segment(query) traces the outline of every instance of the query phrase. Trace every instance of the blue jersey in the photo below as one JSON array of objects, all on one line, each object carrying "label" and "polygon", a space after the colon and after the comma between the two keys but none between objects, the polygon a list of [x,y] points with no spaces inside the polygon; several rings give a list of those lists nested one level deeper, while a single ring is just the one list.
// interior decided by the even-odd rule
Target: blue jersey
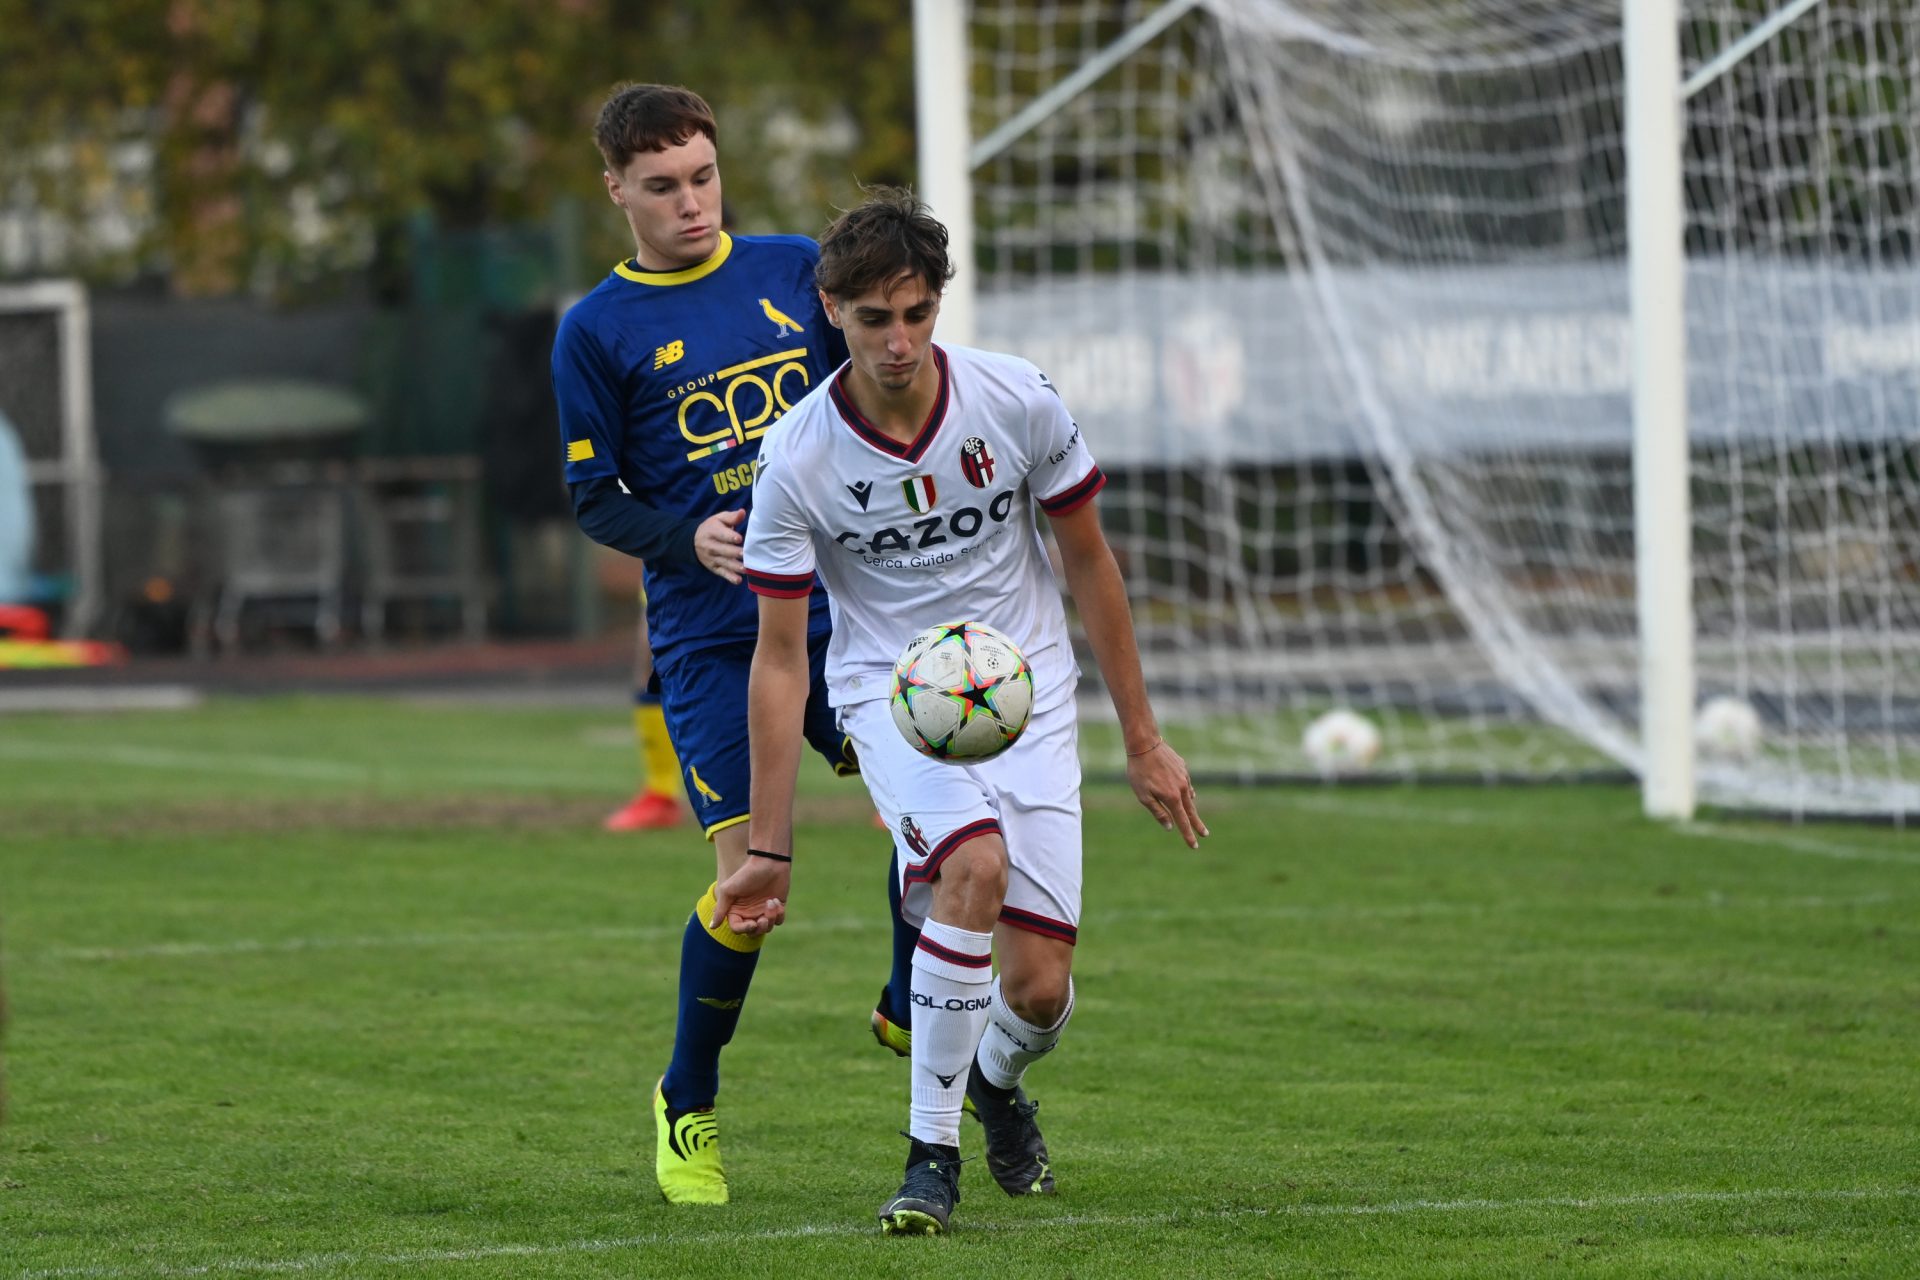
[{"label": "blue jersey", "polygon": [[[641,503],[675,517],[697,521],[721,512],[750,507],[761,438],[776,420],[845,361],[845,339],[824,317],[813,280],[819,247],[804,236],[733,237],[724,233],[711,259],[673,273],[648,273],[627,262],[565,314],[557,334],[551,365],[569,484],[613,476]],[[731,584],[697,564],[648,561],[644,574],[650,639],[657,667],[669,672],[677,656],[694,650],[756,637],[757,603],[744,584]],[[823,633],[829,626],[824,592],[815,588],[812,629]]]}]

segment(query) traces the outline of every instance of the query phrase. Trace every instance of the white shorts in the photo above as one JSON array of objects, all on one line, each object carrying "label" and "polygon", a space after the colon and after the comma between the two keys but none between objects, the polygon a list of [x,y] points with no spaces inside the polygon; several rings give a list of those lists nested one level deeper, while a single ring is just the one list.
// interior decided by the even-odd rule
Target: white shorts
[{"label": "white shorts", "polygon": [[853,739],[871,800],[896,836],[896,874],[902,878],[902,916],[918,926],[931,908],[931,884],[942,861],[967,840],[997,831],[1007,844],[1010,865],[1008,886],[1000,919],[1004,924],[1075,943],[1082,886],[1081,773],[1077,749],[1077,714],[1072,697],[1051,708],[1037,709],[1019,740],[1002,755],[975,765],[948,764],[919,754],[902,738],[885,700],[868,700],[839,708],[841,730]]}]

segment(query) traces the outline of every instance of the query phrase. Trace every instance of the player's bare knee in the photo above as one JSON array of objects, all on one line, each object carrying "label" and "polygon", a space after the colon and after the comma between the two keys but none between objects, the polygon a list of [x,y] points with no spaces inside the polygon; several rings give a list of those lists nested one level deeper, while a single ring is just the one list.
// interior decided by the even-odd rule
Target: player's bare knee
[{"label": "player's bare knee", "polygon": [[982,931],[990,931],[1006,895],[1008,871],[1004,848],[996,842],[971,841],[957,850],[942,863],[934,884],[936,914],[940,919]]}]

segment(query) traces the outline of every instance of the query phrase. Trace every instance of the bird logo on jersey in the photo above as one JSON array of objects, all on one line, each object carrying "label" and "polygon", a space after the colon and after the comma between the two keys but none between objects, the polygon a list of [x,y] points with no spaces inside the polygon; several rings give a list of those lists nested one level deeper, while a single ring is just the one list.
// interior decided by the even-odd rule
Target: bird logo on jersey
[{"label": "bird logo on jersey", "polygon": [[961,447],[961,466],[964,477],[973,487],[983,489],[990,484],[994,476],[995,462],[982,438],[977,436],[966,437]]},{"label": "bird logo on jersey", "polygon": [[703,806],[720,802],[723,797],[701,778],[696,768],[689,764],[688,769],[689,776],[700,796]]},{"label": "bird logo on jersey", "polygon": [[758,300],[765,317],[777,325],[777,336],[784,338],[791,332],[796,334],[803,331],[803,326],[775,307],[770,299],[764,297]]}]

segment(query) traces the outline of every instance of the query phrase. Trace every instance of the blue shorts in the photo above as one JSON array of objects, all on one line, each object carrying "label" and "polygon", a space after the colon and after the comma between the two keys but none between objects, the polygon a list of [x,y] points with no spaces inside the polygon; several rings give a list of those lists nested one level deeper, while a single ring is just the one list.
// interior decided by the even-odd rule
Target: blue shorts
[{"label": "blue shorts", "polygon": [[[716,831],[748,820],[750,784],[748,725],[748,687],[753,644],[749,641],[692,651],[678,656],[669,671],[658,673],[666,726],[679,760],[690,808],[711,841]],[[824,666],[829,637],[823,634],[809,639],[810,684],[804,722],[804,737],[842,777],[859,771],[851,740],[841,732],[824,683]]]}]

